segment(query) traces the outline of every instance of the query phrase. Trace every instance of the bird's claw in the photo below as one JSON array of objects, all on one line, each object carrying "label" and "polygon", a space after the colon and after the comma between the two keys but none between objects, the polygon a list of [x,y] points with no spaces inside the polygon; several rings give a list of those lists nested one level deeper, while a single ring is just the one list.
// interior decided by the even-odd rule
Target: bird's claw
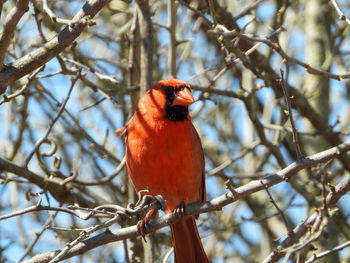
[{"label": "bird's claw", "polygon": [[146,242],[145,236],[148,229],[149,224],[151,220],[155,218],[157,215],[158,214],[156,209],[151,209],[153,210],[148,211],[143,219],[139,220],[137,224],[137,232],[140,236],[141,235],[145,242]]},{"label": "bird's claw", "polygon": [[185,205],[186,207],[184,200],[182,200],[179,204],[174,210],[173,212],[176,217],[178,218],[182,218],[185,214]]},{"label": "bird's claw", "polygon": [[137,224],[137,234],[141,235],[144,241],[147,242],[145,238],[146,232],[147,227],[149,222],[149,219],[145,218],[140,220],[139,220]]}]

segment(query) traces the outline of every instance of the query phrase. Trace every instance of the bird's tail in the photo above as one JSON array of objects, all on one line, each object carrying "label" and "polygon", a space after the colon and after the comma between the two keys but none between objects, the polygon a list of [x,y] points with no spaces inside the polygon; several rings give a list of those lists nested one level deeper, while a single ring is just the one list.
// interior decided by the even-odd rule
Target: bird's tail
[{"label": "bird's tail", "polygon": [[186,218],[171,225],[171,231],[172,235],[175,258],[175,263],[204,263],[209,262],[208,258],[203,248],[199,234],[197,228],[194,216],[189,216],[191,217]]}]

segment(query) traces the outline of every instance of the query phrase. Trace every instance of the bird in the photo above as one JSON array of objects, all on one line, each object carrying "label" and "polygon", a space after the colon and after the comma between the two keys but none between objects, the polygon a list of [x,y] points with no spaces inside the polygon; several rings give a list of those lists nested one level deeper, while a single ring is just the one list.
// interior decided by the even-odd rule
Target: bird
[{"label": "bird", "polygon": [[[185,216],[185,206],[190,203],[206,201],[206,197],[204,153],[199,136],[191,121],[188,106],[194,102],[190,85],[180,80],[172,78],[161,80],[150,89],[140,98],[133,116],[122,128],[117,129],[115,133],[119,136],[125,135],[125,157],[128,173],[136,192],[147,189],[150,195],[162,195],[166,202],[165,214],[172,212],[179,216],[183,216],[180,220],[170,225],[173,243],[175,263],[209,262],[200,238],[195,220],[195,216]],[[142,234],[149,221],[157,216],[156,210],[150,210],[143,219],[138,222],[137,226],[138,232]]]}]

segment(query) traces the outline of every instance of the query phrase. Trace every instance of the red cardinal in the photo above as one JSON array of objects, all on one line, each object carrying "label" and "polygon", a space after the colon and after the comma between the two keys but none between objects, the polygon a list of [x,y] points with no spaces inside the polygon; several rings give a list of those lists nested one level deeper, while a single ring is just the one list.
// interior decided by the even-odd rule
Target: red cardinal
[{"label": "red cardinal", "polygon": [[[139,100],[135,114],[125,126],[116,131],[117,135],[125,134],[126,154],[126,161],[128,172],[136,191],[148,189],[151,195],[161,194],[166,201],[167,207],[165,214],[170,212],[183,213],[184,204],[205,201],[206,194],[204,172],[204,158],[203,151],[199,137],[191,121],[188,111],[188,106],[194,102],[189,84],[176,79],[166,79],[160,81]],[[171,225],[171,229],[176,263],[189,262],[209,262],[202,245],[196,225],[194,216],[188,216]],[[138,228],[142,234],[142,229],[155,215],[155,211],[150,211],[143,220],[139,221]]]}]

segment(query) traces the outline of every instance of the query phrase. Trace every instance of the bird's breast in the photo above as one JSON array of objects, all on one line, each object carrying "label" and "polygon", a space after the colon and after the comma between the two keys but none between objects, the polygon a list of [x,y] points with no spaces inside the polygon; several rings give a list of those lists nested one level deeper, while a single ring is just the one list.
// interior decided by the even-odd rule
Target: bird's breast
[{"label": "bird's breast", "polygon": [[202,175],[204,167],[203,158],[203,154],[200,142],[190,120],[176,122],[170,121],[160,121],[156,123],[147,124],[141,124],[136,122],[129,126],[126,141],[127,150],[126,155],[126,160],[129,174],[134,186],[137,191],[148,189],[152,195],[161,194],[167,202],[168,209],[173,210],[183,199],[187,203],[199,201],[201,197],[201,187]]}]

